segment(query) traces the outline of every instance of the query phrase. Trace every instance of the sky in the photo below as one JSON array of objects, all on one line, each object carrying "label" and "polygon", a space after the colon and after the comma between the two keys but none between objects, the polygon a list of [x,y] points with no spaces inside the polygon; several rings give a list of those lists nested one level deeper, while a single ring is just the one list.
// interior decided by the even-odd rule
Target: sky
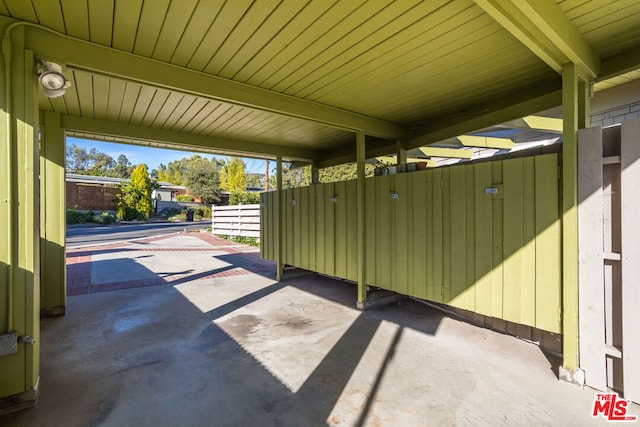
[{"label": "sky", "polygon": [[[160,163],[167,165],[169,162],[196,154],[209,159],[213,157],[220,158],[228,158],[228,156],[210,154],[157,148],[117,143],[112,143],[83,139],[72,137],[67,137],[67,146],[74,144],[87,150],[94,148],[98,151],[108,154],[116,161],[120,154],[124,154],[133,165],[145,163],[150,171],[157,168]],[[265,161],[263,160],[245,158],[246,173],[259,173],[264,174],[265,170]],[[274,169],[275,161],[272,166],[270,163],[270,169]]]}]

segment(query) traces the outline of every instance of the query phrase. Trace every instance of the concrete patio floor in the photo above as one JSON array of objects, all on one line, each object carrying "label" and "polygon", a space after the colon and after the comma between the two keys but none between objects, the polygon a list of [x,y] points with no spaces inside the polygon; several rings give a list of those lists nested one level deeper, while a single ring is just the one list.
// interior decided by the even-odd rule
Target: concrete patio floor
[{"label": "concrete patio floor", "polygon": [[[75,295],[68,298],[67,316],[42,322],[40,400],[36,408],[0,417],[2,426],[329,426],[514,425],[576,425],[605,424],[604,420],[590,417],[596,391],[557,381],[553,358],[530,343],[466,323],[423,304],[411,301],[381,309],[362,312],[355,310],[356,286],[311,274],[276,283],[272,264],[260,259],[255,249],[191,233],[164,238],[69,251],[69,286]],[[628,412],[640,416],[639,406],[633,405]]]}]

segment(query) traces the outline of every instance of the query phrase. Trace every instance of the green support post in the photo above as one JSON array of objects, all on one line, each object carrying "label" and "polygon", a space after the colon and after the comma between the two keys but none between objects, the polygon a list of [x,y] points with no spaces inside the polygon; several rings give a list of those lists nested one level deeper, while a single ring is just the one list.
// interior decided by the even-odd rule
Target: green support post
[{"label": "green support post", "polygon": [[365,193],[366,189],[365,182],[365,162],[366,158],[365,151],[365,135],[363,131],[358,131],[356,135],[357,184],[357,250],[358,254],[357,261],[358,306],[363,308],[367,295],[366,270],[366,206]]},{"label": "green support post", "polygon": [[65,314],[66,300],[66,271],[65,238],[66,231],[65,204],[65,133],[60,124],[60,114],[47,111],[43,115],[44,126],[41,133],[41,148],[40,157],[41,177],[40,186],[41,202],[40,207],[41,211],[40,226],[41,232],[40,247],[41,255],[40,260],[41,278],[40,289],[41,301],[40,315],[44,317],[61,315]]},{"label": "green support post", "polygon": [[39,280],[40,276],[39,259],[39,195],[38,176],[39,172],[38,133],[39,121],[37,97],[38,93],[34,53],[24,48],[24,28],[18,26],[7,32],[6,27],[0,29],[5,34],[2,45],[3,55],[0,97],[0,130],[3,142],[0,146],[0,234],[5,243],[0,246],[0,333],[7,343],[15,339],[15,351],[5,351],[0,357],[0,414],[34,405],[36,401],[39,379]]},{"label": "green support post", "polygon": [[316,161],[315,161],[311,163],[311,183],[312,185],[320,183],[319,182],[319,170],[318,165]]},{"label": "green support post", "polygon": [[284,270],[283,250],[284,230],[284,224],[282,218],[282,213],[284,212],[283,205],[282,176],[282,157],[278,156],[276,161],[277,165],[276,170],[276,205],[275,212],[277,220],[276,257],[276,265],[277,269],[276,276],[276,280],[281,281]]},{"label": "green support post", "polygon": [[407,162],[407,151],[405,148],[405,142],[400,140],[396,141],[396,156],[397,164],[406,164]]}]

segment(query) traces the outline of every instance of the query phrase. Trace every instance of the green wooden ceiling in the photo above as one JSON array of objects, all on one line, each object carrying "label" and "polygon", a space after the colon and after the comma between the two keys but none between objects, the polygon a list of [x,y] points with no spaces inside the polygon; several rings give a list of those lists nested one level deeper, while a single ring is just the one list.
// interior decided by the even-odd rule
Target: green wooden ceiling
[{"label": "green wooden ceiling", "polygon": [[[134,140],[154,139],[160,129],[173,135],[165,144],[197,137],[198,145],[240,141],[266,147],[259,155],[281,154],[291,158],[313,158],[325,161],[352,149],[355,129],[377,138],[371,145],[376,152],[392,151],[394,139],[404,139],[411,147],[515,118],[514,113],[530,114],[559,104],[560,77],[556,65],[570,59],[583,61],[583,71],[603,89],[638,77],[640,66],[640,2],[636,0],[603,1],[599,0],[476,0],[383,1],[379,0],[254,0],[213,1],[203,0],[0,0],[0,14],[39,25],[95,45],[96,56],[108,55],[115,65],[86,60],[82,53],[47,51],[57,45],[34,38],[30,47],[43,59],[62,60],[72,85],[63,98],[40,98],[40,108],[60,112],[79,134],[126,138],[135,130]],[[142,78],[143,67],[158,68],[158,78]],[[104,47],[136,56],[122,56],[111,55]],[[243,145],[239,152],[251,151],[252,145]],[[148,135],[139,129],[153,129]],[[277,147],[290,148],[286,154]]]}]

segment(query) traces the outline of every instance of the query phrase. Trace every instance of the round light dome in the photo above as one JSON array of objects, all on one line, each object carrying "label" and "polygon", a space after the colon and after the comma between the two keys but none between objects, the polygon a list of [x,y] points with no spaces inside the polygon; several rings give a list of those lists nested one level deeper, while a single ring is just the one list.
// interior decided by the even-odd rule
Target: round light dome
[{"label": "round light dome", "polygon": [[51,91],[59,90],[64,88],[67,82],[65,78],[62,74],[55,72],[46,72],[40,75],[40,82],[44,89],[53,90]]},{"label": "round light dome", "polygon": [[53,98],[62,96],[70,85],[62,73],[56,68],[52,69],[50,68],[47,70],[42,72],[39,76],[39,80],[42,87],[43,93],[46,97]]}]

